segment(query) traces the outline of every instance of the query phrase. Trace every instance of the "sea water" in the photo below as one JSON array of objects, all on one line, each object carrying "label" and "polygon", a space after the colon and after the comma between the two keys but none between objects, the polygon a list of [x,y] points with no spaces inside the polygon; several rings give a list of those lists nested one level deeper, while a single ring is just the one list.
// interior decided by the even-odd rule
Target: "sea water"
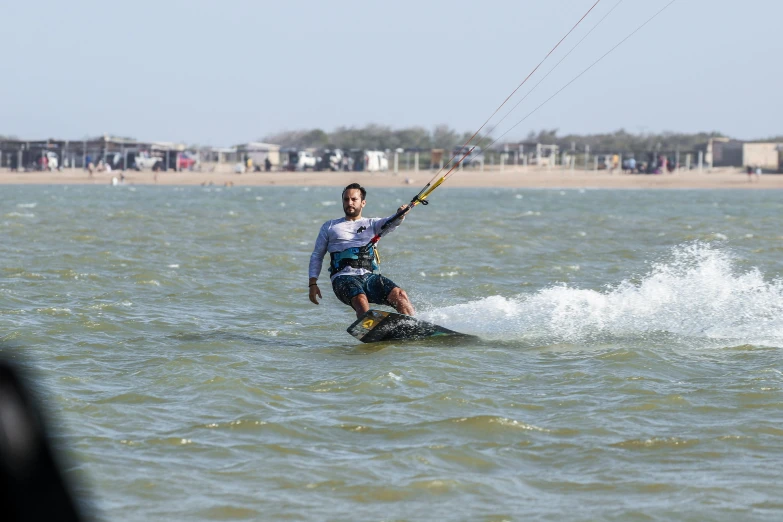
[{"label": "sea water", "polygon": [[[480,337],[480,341],[432,341],[362,345],[344,331],[355,315],[333,296],[325,269],[321,275],[322,304],[313,306],[307,298],[307,268],[317,230],[325,220],[342,216],[338,187],[146,187],[108,186],[7,186],[1,188],[0,351],[26,373],[53,427],[53,443],[82,508],[102,520],[779,520],[783,515],[783,234],[783,194],[778,191],[718,191],[438,189],[428,206],[417,206],[399,229],[379,242],[382,272],[407,290],[421,318]],[[365,216],[389,216],[416,193],[409,188],[369,190]]]}]

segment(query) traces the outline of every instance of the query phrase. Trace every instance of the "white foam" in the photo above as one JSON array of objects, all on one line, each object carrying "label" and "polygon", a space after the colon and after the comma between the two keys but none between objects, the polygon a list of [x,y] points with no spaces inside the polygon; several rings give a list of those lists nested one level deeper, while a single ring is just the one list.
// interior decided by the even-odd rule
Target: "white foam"
[{"label": "white foam", "polygon": [[654,264],[648,273],[636,280],[625,280],[603,291],[576,288],[563,285],[549,287],[532,294],[509,298],[494,296],[471,302],[421,313],[422,318],[456,330],[479,335],[485,338],[509,340],[541,337],[550,341],[579,342],[606,336],[617,337],[640,336],[657,332],[664,332],[690,338],[731,339],[744,343],[782,346],[783,338],[783,279],[766,280],[758,269],[739,270],[735,259],[730,253],[703,243],[693,243],[673,249],[670,260]]}]

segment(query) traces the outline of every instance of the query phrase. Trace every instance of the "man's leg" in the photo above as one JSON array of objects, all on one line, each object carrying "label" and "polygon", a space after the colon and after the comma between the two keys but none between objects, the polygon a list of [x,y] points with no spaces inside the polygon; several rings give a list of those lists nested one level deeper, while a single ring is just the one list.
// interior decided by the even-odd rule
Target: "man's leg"
[{"label": "man's leg", "polygon": [[[396,287],[387,295],[387,300],[399,313],[411,316],[415,314],[414,308],[410,302],[406,292],[401,287]],[[366,303],[366,296],[365,301]]]},{"label": "man's leg", "polygon": [[355,296],[351,299],[351,305],[356,312],[357,318],[361,317],[365,313],[370,309],[369,304],[367,297],[364,293],[362,293]]},{"label": "man's leg", "polygon": [[350,306],[355,310],[358,318],[369,310],[369,304],[368,299],[363,289],[363,283],[360,277],[354,276],[339,276],[333,281],[332,286],[335,294],[341,302]]}]

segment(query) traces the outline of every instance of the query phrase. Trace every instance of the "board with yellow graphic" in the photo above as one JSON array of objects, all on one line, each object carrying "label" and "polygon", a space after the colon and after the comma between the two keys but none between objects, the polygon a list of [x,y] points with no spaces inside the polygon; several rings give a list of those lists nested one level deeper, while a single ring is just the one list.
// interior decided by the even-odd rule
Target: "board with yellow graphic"
[{"label": "board with yellow graphic", "polygon": [[347,328],[347,332],[363,342],[368,343],[384,341],[409,340],[419,340],[434,337],[449,336],[467,338],[474,337],[456,332],[434,324],[419,320],[413,317],[401,314],[371,309]]}]

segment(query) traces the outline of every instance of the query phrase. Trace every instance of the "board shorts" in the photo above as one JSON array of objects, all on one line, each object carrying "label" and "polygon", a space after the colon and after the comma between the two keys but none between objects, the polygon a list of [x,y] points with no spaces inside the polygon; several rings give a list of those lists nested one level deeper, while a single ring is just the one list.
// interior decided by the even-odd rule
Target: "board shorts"
[{"label": "board shorts", "polygon": [[366,295],[368,302],[376,304],[392,306],[387,300],[388,295],[393,289],[399,287],[393,281],[379,274],[367,274],[359,276],[351,275],[339,276],[334,279],[332,283],[333,291],[340,301],[349,306],[352,306],[351,301],[355,296],[362,294]]}]

